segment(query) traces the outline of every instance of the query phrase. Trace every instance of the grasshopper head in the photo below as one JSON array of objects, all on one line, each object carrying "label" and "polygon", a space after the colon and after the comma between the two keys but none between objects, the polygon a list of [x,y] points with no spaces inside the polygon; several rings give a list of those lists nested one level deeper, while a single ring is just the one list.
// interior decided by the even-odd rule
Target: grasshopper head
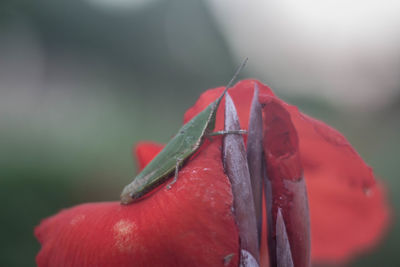
[{"label": "grasshopper head", "polygon": [[122,192],[120,197],[121,201],[121,204],[126,205],[139,200],[143,195],[143,191],[138,189],[138,187],[135,182],[135,179],[132,183],[126,186],[125,187]]},{"label": "grasshopper head", "polygon": [[124,190],[121,195],[120,197],[121,201],[121,204],[125,205],[129,204],[133,202],[133,199],[131,198],[129,193],[125,193],[124,191],[126,190]]}]

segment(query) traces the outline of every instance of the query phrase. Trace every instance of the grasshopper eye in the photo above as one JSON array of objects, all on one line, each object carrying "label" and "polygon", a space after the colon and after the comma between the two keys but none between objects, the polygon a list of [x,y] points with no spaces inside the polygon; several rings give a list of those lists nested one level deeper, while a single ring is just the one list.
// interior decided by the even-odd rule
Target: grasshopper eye
[{"label": "grasshopper eye", "polygon": [[128,196],[130,196],[133,202],[137,201],[138,199],[142,197],[143,194],[139,192],[133,192]]}]

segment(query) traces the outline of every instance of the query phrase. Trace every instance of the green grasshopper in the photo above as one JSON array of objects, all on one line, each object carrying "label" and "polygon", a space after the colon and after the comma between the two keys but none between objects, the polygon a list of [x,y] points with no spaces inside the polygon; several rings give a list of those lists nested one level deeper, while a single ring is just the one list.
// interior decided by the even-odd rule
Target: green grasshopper
[{"label": "green grasshopper", "polygon": [[169,190],[174,182],[175,183],[178,177],[178,172],[183,163],[187,159],[197,151],[206,137],[224,134],[242,134],[247,132],[245,130],[213,132],[215,128],[216,113],[221,101],[228,89],[232,86],[234,81],[247,62],[247,57],[239,67],[233,77],[224,90],[220,97],[209,105],[201,112],[181,127],[177,134],[172,138],[158,155],[136,176],[132,182],[123,189],[121,196],[121,204],[128,204],[138,200],[143,196],[168,179],[171,174],[175,172],[174,180],[166,186]]}]

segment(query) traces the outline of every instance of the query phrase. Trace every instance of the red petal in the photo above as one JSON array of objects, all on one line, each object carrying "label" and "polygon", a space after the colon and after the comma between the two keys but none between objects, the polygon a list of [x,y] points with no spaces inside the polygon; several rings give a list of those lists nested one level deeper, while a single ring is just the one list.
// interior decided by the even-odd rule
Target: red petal
[{"label": "red petal", "polygon": [[294,107],[288,107],[299,136],[301,157],[308,189],[311,219],[312,239],[312,256],[315,261],[346,261],[356,254],[376,244],[387,227],[389,219],[389,209],[381,186],[376,184],[372,170],[362,159],[343,136],[337,131],[325,124],[301,113]]},{"label": "red petal", "polygon": [[143,169],[162,149],[165,145],[158,144],[151,142],[139,142],[135,147],[135,154],[138,161],[139,167],[138,165],[139,171]]},{"label": "red petal", "polygon": [[310,266],[310,249],[311,245],[310,234],[310,224],[307,193],[299,152],[299,142],[296,130],[293,125],[288,111],[273,98],[269,103],[265,102],[263,110],[264,116],[264,140],[263,144],[266,157],[267,173],[267,184],[270,189],[265,192],[272,192],[272,205],[271,214],[267,214],[272,220],[271,226],[272,238],[269,239],[271,246],[271,262],[277,262],[280,267],[279,262],[284,259],[275,259],[274,255],[279,256],[279,247],[278,228],[283,226],[278,224],[278,214],[281,210],[282,223],[285,224],[285,232],[290,243],[290,247],[292,259],[295,266],[299,266],[306,267]]},{"label": "red petal", "polygon": [[[323,123],[299,112],[296,107],[289,105],[275,97],[270,88],[254,80],[244,80],[236,84],[229,92],[237,108],[241,126],[244,130],[248,125],[249,113],[254,86],[256,82],[260,89],[260,103],[267,102],[272,98],[283,106],[290,113],[292,121],[298,134],[301,158],[309,196],[311,220],[312,242],[312,260],[318,260],[343,261],[348,260],[351,255],[374,245],[380,238],[388,223],[389,212],[385,196],[381,187],[375,184],[372,171],[340,133]],[[184,118],[185,123],[202,110],[222,93],[223,87],[204,92],[195,105],[187,111]],[[217,113],[216,130],[223,130],[223,117],[224,103],[223,101]]]},{"label": "red petal", "polygon": [[38,266],[78,266],[82,267],[89,266],[119,267],[130,266],[223,266],[225,256],[235,253],[228,266],[238,266],[239,241],[238,232],[231,210],[232,204],[231,188],[228,178],[224,175],[221,159],[221,140],[219,136],[214,142],[203,149],[199,155],[186,164],[180,172],[178,180],[171,190],[167,190],[163,187],[155,194],[133,205],[123,206],[116,202],[85,204],[63,211],[56,215],[45,220],[36,228],[35,233],[41,244],[42,248],[36,259]]}]

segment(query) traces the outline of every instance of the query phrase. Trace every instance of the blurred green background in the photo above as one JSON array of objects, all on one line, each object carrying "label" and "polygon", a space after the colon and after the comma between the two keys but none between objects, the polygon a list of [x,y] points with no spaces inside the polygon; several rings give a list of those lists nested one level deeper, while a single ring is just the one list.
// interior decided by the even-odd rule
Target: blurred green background
[{"label": "blurred green background", "polygon": [[[1,0],[0,5],[0,176],[1,223],[0,266],[35,266],[34,258],[40,247],[33,235],[33,228],[44,218],[66,207],[85,202],[117,200],[121,189],[135,175],[135,163],[132,157],[132,145],[142,139],[166,143],[179,127],[185,110],[190,107],[204,90],[226,84],[241,59],[249,55],[241,54],[230,35],[216,19],[216,7],[209,1],[159,0],[148,1],[120,0],[55,1],[45,0],[27,1]],[[390,232],[376,250],[364,255],[353,262],[351,266],[400,266],[397,243],[400,237],[400,227],[395,220],[400,208],[399,181],[397,172],[400,130],[400,83],[393,81],[392,95],[378,104],[371,102],[351,105],[351,99],[346,99],[346,106],[336,99],[321,96],[317,91],[325,88],[316,86],[315,92],[302,93],[301,88],[309,86],[309,81],[299,84],[295,94],[290,94],[291,73],[269,75],[267,69],[274,69],[273,62],[261,63],[254,54],[249,61],[249,67],[241,74],[241,78],[254,77],[270,85],[279,96],[291,103],[299,106],[301,110],[332,125],[344,133],[367,162],[387,185],[394,219]],[[254,33],[255,39],[262,38],[268,41],[268,35]],[[399,69],[400,57],[398,52],[394,57]],[[252,61],[265,66],[256,70]],[[367,73],[368,78],[374,79],[374,73]],[[251,32],[251,26],[243,24]],[[293,81],[298,81],[300,77],[293,77]]]}]

